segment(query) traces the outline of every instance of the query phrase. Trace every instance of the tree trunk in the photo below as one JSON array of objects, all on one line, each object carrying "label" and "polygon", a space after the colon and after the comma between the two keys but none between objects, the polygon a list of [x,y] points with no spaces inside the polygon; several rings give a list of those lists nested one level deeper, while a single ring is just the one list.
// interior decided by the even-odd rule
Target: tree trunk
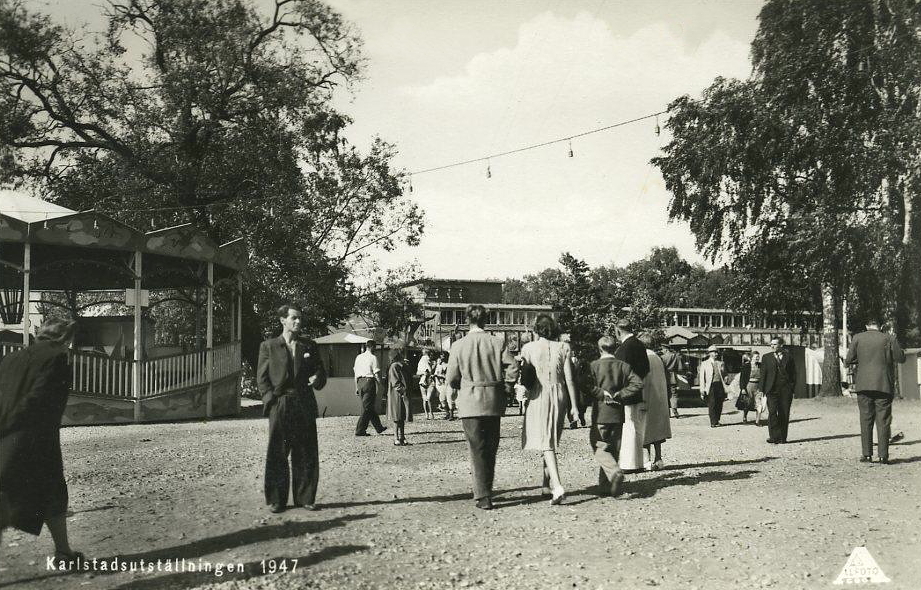
[{"label": "tree trunk", "polygon": [[823,336],[824,358],[822,370],[822,382],[819,392],[819,396],[841,396],[839,358],[839,341],[837,304],[835,295],[836,291],[834,285],[824,281],[821,287],[823,308]]},{"label": "tree trunk", "polygon": [[893,332],[901,343],[905,343],[910,330],[919,326],[913,326],[913,320],[917,315],[918,310],[914,308],[919,285],[918,277],[919,273],[918,265],[921,261],[921,255],[918,251],[919,245],[914,234],[915,209],[914,205],[915,195],[914,191],[917,179],[920,175],[921,165],[918,165],[905,182],[902,192],[902,205],[903,211],[901,245],[898,284],[896,291],[896,299],[893,306],[892,321]]}]

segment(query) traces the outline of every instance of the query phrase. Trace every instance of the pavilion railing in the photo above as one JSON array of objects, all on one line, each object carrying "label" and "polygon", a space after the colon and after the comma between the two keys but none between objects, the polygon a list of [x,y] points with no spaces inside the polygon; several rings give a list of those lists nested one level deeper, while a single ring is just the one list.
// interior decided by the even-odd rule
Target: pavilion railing
[{"label": "pavilion railing", "polygon": [[8,354],[16,350],[20,349],[24,347],[24,345],[20,343],[0,342],[0,359],[1,359]]},{"label": "pavilion railing", "polygon": [[142,361],[142,396],[146,397],[158,395],[176,390],[184,389],[207,383],[207,373],[206,369],[207,357],[207,351],[198,351],[190,353],[174,355]]},{"label": "pavilion railing", "polygon": [[242,371],[241,360],[241,345],[239,341],[217,346],[213,348],[213,381]]},{"label": "pavilion railing", "polygon": [[73,353],[72,362],[73,375],[71,388],[74,393],[109,396],[124,398],[132,398],[132,388],[133,360],[112,359],[102,354],[77,351]]}]

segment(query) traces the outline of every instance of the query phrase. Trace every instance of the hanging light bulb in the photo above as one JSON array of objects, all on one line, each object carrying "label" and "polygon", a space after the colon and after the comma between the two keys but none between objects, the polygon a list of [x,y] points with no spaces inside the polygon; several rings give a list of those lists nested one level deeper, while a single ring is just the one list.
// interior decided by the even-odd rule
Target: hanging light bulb
[{"label": "hanging light bulb", "polygon": [[94,219],[93,228],[94,230],[98,230],[98,220],[96,219]]},{"label": "hanging light bulb", "polygon": [[409,192],[412,193],[413,193],[412,175],[410,175],[408,180],[408,184]]},{"label": "hanging light bulb", "polygon": [[657,137],[660,135],[661,131],[659,123],[658,116],[656,116],[655,119],[655,126],[654,131]]},{"label": "hanging light bulb", "polygon": [[487,167],[486,176],[487,178],[491,178],[491,164],[489,160],[487,160]]},{"label": "hanging light bulb", "polygon": [[568,155],[570,158],[574,157],[573,149],[572,148],[571,140],[570,138],[569,143]]}]

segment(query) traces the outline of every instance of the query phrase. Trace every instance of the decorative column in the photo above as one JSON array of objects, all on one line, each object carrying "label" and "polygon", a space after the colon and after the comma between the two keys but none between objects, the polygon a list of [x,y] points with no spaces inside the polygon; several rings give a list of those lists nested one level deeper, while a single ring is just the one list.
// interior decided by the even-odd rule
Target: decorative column
[{"label": "decorative column", "polygon": [[140,422],[142,418],[142,410],[141,406],[143,381],[142,372],[142,311],[141,300],[142,278],[142,254],[139,250],[134,255],[134,288],[135,292],[134,301],[134,340],[132,392],[135,401],[134,414],[134,422]]},{"label": "decorative column", "polygon": [[206,328],[207,332],[206,337],[206,370],[208,382],[206,401],[206,417],[211,418],[213,414],[213,385],[214,371],[213,338],[213,315],[214,299],[213,295],[214,289],[214,263],[209,261],[207,267],[207,311]]},{"label": "decorative column", "polygon": [[22,317],[23,343],[24,347],[29,345],[30,315],[30,298],[31,300],[30,287],[31,255],[31,244],[27,241],[24,245],[23,276],[23,292],[22,297],[23,313]]}]

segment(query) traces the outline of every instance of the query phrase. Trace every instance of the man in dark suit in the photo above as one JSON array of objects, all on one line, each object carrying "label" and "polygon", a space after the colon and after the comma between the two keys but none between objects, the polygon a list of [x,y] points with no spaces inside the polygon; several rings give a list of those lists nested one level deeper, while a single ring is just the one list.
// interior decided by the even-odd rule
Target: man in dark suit
[{"label": "man in dark suit", "polygon": [[621,343],[614,354],[615,358],[627,363],[640,379],[644,379],[650,370],[649,361],[646,352],[646,348],[643,344],[633,333],[633,328],[629,320],[625,319],[620,319],[615,326],[615,330],[617,338]]},{"label": "man in dark suit", "polygon": [[298,339],[301,321],[300,310],[288,304],[278,308],[278,316],[283,329],[281,336],[264,341],[260,347],[256,379],[264,402],[263,412],[269,419],[269,438],[266,459],[264,488],[266,501],[272,512],[282,512],[287,504],[290,479],[293,484],[294,506],[315,510],[315,501],[319,477],[319,463],[316,422],[318,412],[314,389],[320,390],[326,383],[325,370],[314,347],[306,345]]},{"label": "man in dark suit", "polygon": [[778,444],[787,443],[788,426],[791,406],[794,394],[795,376],[796,374],[792,352],[784,350],[784,342],[782,338],[776,337],[771,340],[772,352],[763,355],[759,386],[767,400],[769,436],[767,443]]},{"label": "man in dark suit", "polygon": [[855,335],[850,344],[845,363],[858,365],[854,389],[857,393],[860,419],[862,451],[861,462],[872,462],[873,434],[874,421],[877,429],[879,462],[885,464],[889,463],[888,450],[890,439],[892,400],[895,392],[894,381],[895,364],[905,362],[905,354],[894,337],[879,330],[879,323],[875,320],[870,320],[866,325],[866,331]]}]

